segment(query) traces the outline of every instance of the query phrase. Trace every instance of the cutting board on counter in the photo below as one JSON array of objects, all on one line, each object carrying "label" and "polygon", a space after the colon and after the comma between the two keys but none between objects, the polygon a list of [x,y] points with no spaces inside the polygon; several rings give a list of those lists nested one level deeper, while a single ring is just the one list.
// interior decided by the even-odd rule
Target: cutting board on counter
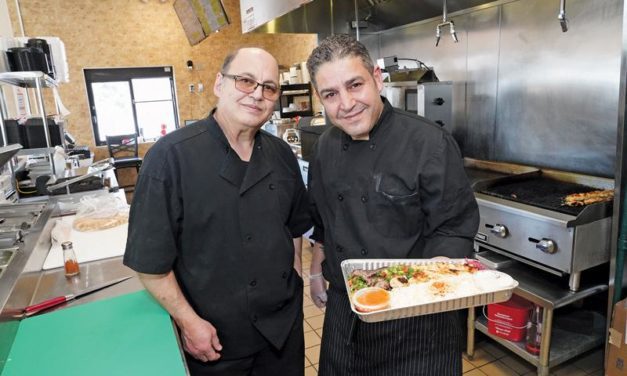
[{"label": "cutting board on counter", "polygon": [[82,375],[98,376],[125,375],[177,376],[186,374],[181,353],[179,349],[170,316],[146,291],[146,290],[81,305],[22,320],[1,376],[45,375],[50,376],[61,375],[65,376]]},{"label": "cutting board on counter", "polygon": [[[119,256],[124,254],[127,239],[128,223],[105,230],[85,232],[71,230],[71,240],[79,263]],[[44,270],[61,267],[64,265],[62,249],[60,243],[54,242],[51,247],[43,266]],[[76,216],[72,215],[56,219],[71,227]]]}]

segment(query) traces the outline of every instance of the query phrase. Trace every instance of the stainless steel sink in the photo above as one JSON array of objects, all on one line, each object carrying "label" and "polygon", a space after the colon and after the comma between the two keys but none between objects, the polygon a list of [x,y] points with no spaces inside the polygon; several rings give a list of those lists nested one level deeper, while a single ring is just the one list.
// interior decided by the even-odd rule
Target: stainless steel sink
[{"label": "stainless steel sink", "polygon": [[15,250],[0,250],[0,267],[6,267],[9,263],[12,257],[15,252]]},{"label": "stainless steel sink", "polygon": [[13,257],[17,249],[17,248],[13,249],[10,249],[0,250],[0,276],[2,275],[4,270],[6,270],[6,269]]}]

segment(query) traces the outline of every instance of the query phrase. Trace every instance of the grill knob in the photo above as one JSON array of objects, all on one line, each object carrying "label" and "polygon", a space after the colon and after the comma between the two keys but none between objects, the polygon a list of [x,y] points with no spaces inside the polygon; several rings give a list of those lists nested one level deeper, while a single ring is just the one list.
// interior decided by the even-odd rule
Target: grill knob
[{"label": "grill knob", "polygon": [[557,246],[555,242],[553,240],[544,238],[536,244],[536,248],[546,253],[551,254],[555,253],[557,250]]},{"label": "grill knob", "polygon": [[502,238],[503,238],[507,237],[509,233],[507,227],[503,225],[499,224],[495,224],[490,230],[492,233]]}]

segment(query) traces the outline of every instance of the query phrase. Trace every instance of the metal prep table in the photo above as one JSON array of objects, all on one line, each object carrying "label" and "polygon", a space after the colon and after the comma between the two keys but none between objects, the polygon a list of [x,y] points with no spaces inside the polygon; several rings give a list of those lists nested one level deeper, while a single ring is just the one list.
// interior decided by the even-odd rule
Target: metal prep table
[{"label": "metal prep table", "polygon": [[548,376],[550,368],[558,365],[576,356],[603,344],[605,340],[605,318],[598,314],[594,314],[594,327],[591,335],[554,329],[554,310],[571,304],[585,298],[607,290],[608,286],[604,284],[583,284],[577,293],[570,291],[567,286],[561,288],[553,281],[547,280],[547,276],[530,267],[523,264],[516,264],[498,270],[510,275],[519,282],[519,286],[514,290],[514,294],[518,295],[538,305],[543,307],[543,328],[540,352],[538,356],[533,355],[526,351],[524,342],[513,342],[489,333],[486,317],[476,317],[474,308],[469,308],[467,339],[467,354],[471,359],[474,354],[474,330],[476,329],[533,365],[537,367],[537,374],[541,376]]},{"label": "metal prep table", "polygon": [[[56,217],[71,213],[82,196],[97,194],[110,194],[105,190],[64,195],[43,197],[48,209],[44,212],[26,241],[24,249],[17,253],[0,286],[0,290],[4,289],[5,298],[0,303],[0,371],[16,334],[22,309],[27,306],[50,298],[76,292],[123,277],[132,276],[132,278],[100,290],[50,309],[46,313],[130,293],[144,289],[134,271],[123,265],[121,256],[95,261],[80,263],[80,275],[66,279],[63,268],[41,270],[51,245],[50,233]],[[178,332],[172,321],[172,328],[176,335],[183,364],[187,367]],[[125,199],[124,190],[118,190],[115,194]]]}]

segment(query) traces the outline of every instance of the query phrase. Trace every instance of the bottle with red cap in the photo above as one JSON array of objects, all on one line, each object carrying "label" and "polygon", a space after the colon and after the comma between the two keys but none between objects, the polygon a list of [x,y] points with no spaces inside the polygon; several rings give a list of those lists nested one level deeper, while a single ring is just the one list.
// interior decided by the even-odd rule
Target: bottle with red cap
[{"label": "bottle with red cap", "polygon": [[536,355],[540,353],[541,340],[542,334],[542,307],[535,305],[527,325],[527,333],[526,350],[530,353]]}]

